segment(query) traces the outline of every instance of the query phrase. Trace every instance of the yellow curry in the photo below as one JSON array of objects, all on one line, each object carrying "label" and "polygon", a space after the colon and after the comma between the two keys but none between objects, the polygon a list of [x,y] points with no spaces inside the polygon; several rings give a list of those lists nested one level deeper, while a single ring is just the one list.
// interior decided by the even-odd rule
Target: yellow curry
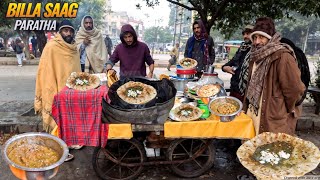
[{"label": "yellow curry", "polygon": [[216,112],[217,113],[224,115],[228,115],[233,113],[237,111],[237,107],[233,104],[231,103],[226,103],[216,104],[212,103],[210,108]]},{"label": "yellow curry", "polygon": [[8,154],[8,158],[15,163],[21,166],[27,167],[30,168],[37,168],[46,167],[51,165],[55,163],[60,159],[58,153],[52,149],[48,147],[42,145],[34,144],[22,144],[18,146],[17,146],[9,152],[7,152]]}]

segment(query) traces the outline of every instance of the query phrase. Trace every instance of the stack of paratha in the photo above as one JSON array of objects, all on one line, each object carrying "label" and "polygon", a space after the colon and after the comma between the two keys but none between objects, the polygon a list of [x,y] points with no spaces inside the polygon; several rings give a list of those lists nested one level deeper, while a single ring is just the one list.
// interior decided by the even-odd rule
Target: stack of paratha
[{"label": "stack of paratha", "polygon": [[69,77],[67,80],[66,86],[73,89],[84,91],[96,88],[100,86],[100,80],[97,76],[89,74],[90,73],[84,72],[73,72]]},{"label": "stack of paratha", "polygon": [[268,180],[276,180],[285,179],[289,177],[300,177],[311,171],[317,167],[320,161],[320,152],[318,148],[312,143],[308,141],[282,133],[275,134],[273,133],[267,132],[261,134],[250,140],[244,143],[237,151],[237,155],[242,165],[245,167],[259,179]]},{"label": "stack of paratha", "polygon": [[172,120],[179,121],[191,121],[196,120],[200,118],[203,112],[199,108],[189,104],[180,104],[182,105],[178,106],[171,111],[169,115]]},{"label": "stack of paratha", "polygon": [[211,97],[219,93],[221,86],[217,84],[208,84],[201,86],[197,91],[197,95],[200,97]]},{"label": "stack of paratha", "polygon": [[139,82],[129,81],[121,86],[117,89],[117,93],[120,98],[126,102],[130,104],[143,104],[147,103],[157,97],[157,92],[155,88],[149,85]]},{"label": "stack of paratha", "polygon": [[192,69],[196,67],[198,63],[197,62],[195,59],[189,58],[182,58],[184,59],[180,60],[179,64],[185,69]]}]

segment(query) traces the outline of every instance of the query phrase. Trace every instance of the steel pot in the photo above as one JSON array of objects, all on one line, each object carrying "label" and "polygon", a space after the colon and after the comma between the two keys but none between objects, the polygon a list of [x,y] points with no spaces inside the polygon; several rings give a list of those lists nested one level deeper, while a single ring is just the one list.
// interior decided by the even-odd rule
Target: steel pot
[{"label": "steel pot", "polygon": [[177,74],[177,77],[181,78],[192,79],[194,78],[195,74]]},{"label": "steel pot", "polygon": [[176,74],[196,74],[197,73],[196,69],[183,69],[177,68],[176,70]]},{"label": "steel pot", "polygon": [[[4,145],[2,153],[4,159],[9,165],[10,169],[15,176],[20,179],[25,180],[35,180],[40,179],[45,180],[50,179],[56,175],[58,171],[59,166],[64,162],[69,152],[68,148],[65,142],[55,136],[45,133],[33,132],[29,132],[31,133],[27,133],[16,135],[9,139]],[[27,140],[28,143],[44,145],[53,149],[59,154],[60,158],[58,161],[51,165],[46,167],[36,168],[32,168],[21,166],[15,163],[9,159],[7,155],[9,151],[17,147],[22,140]]]},{"label": "steel pot", "polygon": [[179,78],[171,78],[170,80],[172,81],[174,85],[177,90],[177,91],[181,91],[183,92],[185,88],[187,83],[190,82],[194,82],[198,80],[199,79],[195,79]]}]

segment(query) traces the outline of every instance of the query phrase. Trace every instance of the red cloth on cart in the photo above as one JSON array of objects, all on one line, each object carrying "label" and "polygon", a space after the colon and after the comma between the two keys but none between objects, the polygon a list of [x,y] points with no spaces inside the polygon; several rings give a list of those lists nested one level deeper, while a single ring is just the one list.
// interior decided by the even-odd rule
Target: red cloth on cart
[{"label": "red cloth on cart", "polygon": [[69,146],[73,145],[98,146],[105,147],[107,141],[108,135],[108,124],[104,124],[101,120],[102,114],[102,98],[107,98],[107,92],[108,88],[105,86],[100,86],[99,88],[86,91],[82,91],[71,89],[66,87],[56,95],[55,94],[54,101],[52,107],[52,115],[56,122],[58,126],[59,137]]}]

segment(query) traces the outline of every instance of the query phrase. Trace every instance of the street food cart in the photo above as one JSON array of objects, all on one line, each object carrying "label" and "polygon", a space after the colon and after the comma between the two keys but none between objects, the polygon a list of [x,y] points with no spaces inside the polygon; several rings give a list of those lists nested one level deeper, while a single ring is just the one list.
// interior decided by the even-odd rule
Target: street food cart
[{"label": "street food cart", "polygon": [[204,120],[185,122],[174,122],[168,119],[163,125],[116,124],[109,124],[108,139],[108,144],[104,147],[96,147],[93,156],[93,168],[101,179],[135,179],[143,170],[143,166],[162,164],[170,165],[173,172],[182,177],[196,177],[201,175],[213,166],[215,155],[215,148],[212,142],[213,138],[232,139],[252,139],[255,135],[254,127],[252,120],[246,115],[242,113],[233,121],[229,122],[220,122],[218,117],[213,115]]},{"label": "street food cart", "polygon": [[[93,89],[82,91],[66,87],[55,96],[52,110],[52,114],[58,125],[58,133],[60,138],[69,146],[74,145],[95,146],[92,161],[94,169],[98,176],[104,179],[115,179],[122,180],[135,179],[143,170],[144,166],[160,164],[165,164],[170,165],[173,172],[182,177],[196,177],[201,175],[212,167],[215,157],[215,148],[212,142],[214,138],[248,139],[253,138],[255,134],[253,123],[251,119],[246,115],[242,113],[232,121],[228,122],[221,122],[218,116],[212,115],[205,119],[183,122],[173,121],[168,118],[168,114],[162,112],[163,108],[171,109],[175,101],[176,90],[173,83],[166,79],[161,81],[152,81],[151,83],[160,83],[159,88],[161,92],[168,91],[170,98],[163,100],[166,102],[159,105],[137,110],[135,115],[129,116],[125,116],[126,112],[133,112],[134,110],[121,109],[118,113],[119,109],[113,108],[106,117],[101,119],[104,115],[104,104],[109,105],[110,101],[116,93],[112,91],[115,86],[114,84],[109,88],[103,85]],[[161,120],[157,117],[152,116],[154,110],[159,111],[161,115],[158,114]],[[147,118],[157,118],[152,121]],[[110,118],[114,120],[109,122]],[[145,110],[144,113],[139,112]],[[140,119],[136,119],[138,115]]]}]

